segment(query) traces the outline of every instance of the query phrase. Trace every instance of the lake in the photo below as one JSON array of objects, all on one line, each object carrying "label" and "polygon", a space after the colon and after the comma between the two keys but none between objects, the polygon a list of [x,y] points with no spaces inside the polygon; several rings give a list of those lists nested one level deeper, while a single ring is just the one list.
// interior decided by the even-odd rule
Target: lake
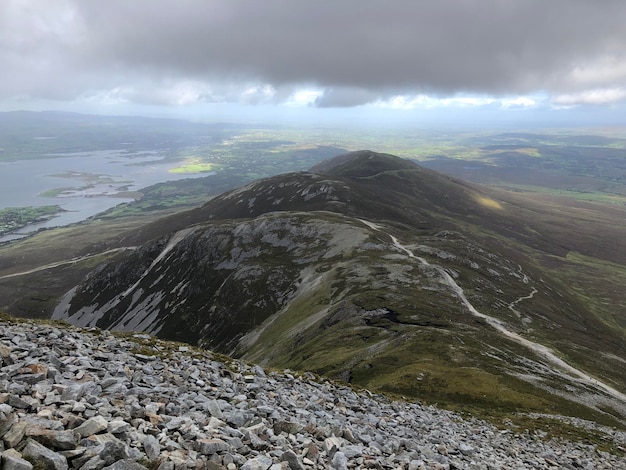
[{"label": "lake", "polygon": [[67,225],[82,221],[119,204],[133,200],[133,191],[164,181],[203,176],[208,174],[184,174],[168,172],[178,164],[167,160],[156,152],[130,153],[124,150],[100,151],[50,155],[40,159],[33,159],[5,162],[0,162],[0,208],[52,205],[59,205],[66,211],[48,221],[23,228],[17,232],[0,238],[0,242],[21,238],[28,234],[40,229]]}]

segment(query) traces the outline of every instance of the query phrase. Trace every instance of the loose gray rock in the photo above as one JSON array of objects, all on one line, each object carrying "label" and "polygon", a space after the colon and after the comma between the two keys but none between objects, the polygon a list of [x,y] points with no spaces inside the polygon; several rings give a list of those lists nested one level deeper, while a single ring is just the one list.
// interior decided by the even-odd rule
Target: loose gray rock
[{"label": "loose gray rock", "polygon": [[148,435],[143,438],[142,443],[146,455],[149,460],[153,460],[157,458],[160,452],[160,446],[158,441],[153,435]]},{"label": "loose gray rock", "polygon": [[270,468],[273,462],[272,459],[266,456],[259,456],[245,462],[241,467],[241,470],[266,470]]},{"label": "loose gray rock", "polygon": [[34,426],[26,432],[27,436],[52,449],[59,450],[68,450],[75,449],[77,445],[77,439],[74,431],[68,430],[63,430],[59,431],[55,430],[44,429]]},{"label": "loose gray rock", "polygon": [[227,443],[220,439],[199,439],[197,442],[198,451],[203,455],[210,456],[219,452],[224,452],[229,451],[230,447]]},{"label": "loose gray rock", "polygon": [[22,457],[20,453],[13,449],[9,449],[1,453],[2,467],[3,470],[33,470],[33,465]]},{"label": "loose gray rock", "polygon": [[336,452],[332,459],[332,467],[337,470],[347,470],[348,468],[347,463],[348,465],[348,459],[346,455],[342,452],[338,451],[339,452]]},{"label": "loose gray rock", "polygon": [[106,430],[108,426],[107,420],[100,415],[90,418],[86,421],[74,429],[74,432],[81,437],[87,437],[101,432]]},{"label": "loose gray rock", "polygon": [[17,445],[21,441],[25,434],[27,426],[27,423],[23,422],[16,422],[10,429],[9,431],[4,434],[3,439],[4,444],[7,448],[11,448]]},{"label": "loose gray rock", "polygon": [[123,420],[117,419],[112,421],[107,424],[107,432],[114,434],[118,434],[126,432],[131,429],[131,425]]},{"label": "loose gray rock", "polygon": [[116,462],[111,465],[105,467],[101,470],[148,470],[146,467],[132,460],[125,459]]},{"label": "loose gray rock", "polygon": [[37,466],[43,470],[68,470],[68,466],[67,459],[62,455],[53,451],[29,438],[27,444],[22,453],[23,457],[33,463],[37,464]]},{"label": "loose gray rock", "polygon": [[299,460],[297,455],[290,449],[282,454],[281,459],[289,464],[290,470],[304,470],[305,467],[303,465]]},{"label": "loose gray rock", "polygon": [[111,435],[107,435],[110,436],[102,445],[102,447],[99,453],[99,457],[103,460],[105,465],[110,465],[118,460],[122,460],[128,458],[128,450],[126,444]]},{"label": "loose gray rock", "polygon": [[[36,462],[42,469],[123,470],[147,470],[141,463],[164,470],[203,468],[216,470],[360,468],[401,469],[534,469],[563,468],[626,469],[626,459],[578,442],[549,440],[543,435],[497,429],[482,421],[464,418],[454,413],[415,403],[392,402],[380,396],[358,392],[327,381],[319,381],[311,374],[268,371],[236,361],[226,364],[214,360],[210,352],[201,353],[194,349],[181,350],[165,344],[144,335],[117,337],[108,332],[37,324],[0,322],[0,345],[8,345],[0,355],[0,440],[4,447],[2,469],[31,470]],[[571,418],[548,416],[602,434],[606,441],[626,449],[626,434],[622,431]]]}]

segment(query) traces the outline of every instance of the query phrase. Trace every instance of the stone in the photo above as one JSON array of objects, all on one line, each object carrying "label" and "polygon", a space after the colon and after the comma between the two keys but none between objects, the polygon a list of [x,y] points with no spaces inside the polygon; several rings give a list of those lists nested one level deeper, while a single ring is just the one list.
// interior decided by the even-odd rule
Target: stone
[{"label": "stone", "polygon": [[255,432],[247,431],[246,435],[246,439],[250,447],[255,450],[265,450],[269,447],[269,443],[265,440],[259,437]]},{"label": "stone", "polygon": [[150,460],[154,460],[159,456],[160,452],[160,445],[158,441],[155,437],[151,435],[146,435],[142,441],[142,445],[146,454],[147,458]]},{"label": "stone", "polygon": [[204,467],[204,470],[225,470],[226,467],[217,463],[217,462],[210,461],[206,463]]},{"label": "stone", "polygon": [[227,438],[226,441],[230,447],[234,449],[234,450],[238,450],[244,447],[244,445],[242,441],[239,437],[233,437],[231,438]]},{"label": "stone", "polygon": [[0,419],[3,419],[7,417],[13,410],[11,406],[6,403],[0,403]]},{"label": "stone", "polygon": [[81,437],[85,437],[93,435],[101,432],[107,430],[108,424],[107,420],[101,416],[95,416],[90,418],[80,425],[74,429],[74,432]]},{"label": "stone", "polygon": [[461,443],[460,445],[459,443],[458,449],[462,454],[468,456],[473,454],[475,452],[474,451],[473,447],[465,443]]},{"label": "stone", "polygon": [[[0,438],[4,436],[13,426],[14,424],[18,422],[18,418],[16,414],[12,413],[8,413],[10,414],[6,414],[4,418],[0,418]],[[5,405],[8,406],[10,405]]]},{"label": "stone", "polygon": [[32,470],[34,466],[30,462],[24,459],[21,454],[14,449],[8,449],[1,453],[2,469],[5,470]]},{"label": "stone", "polygon": [[62,431],[45,429],[38,427],[33,427],[27,430],[26,435],[47,447],[58,450],[68,450],[75,449],[77,445],[77,441],[76,434],[71,430],[60,430]]},{"label": "stone", "polygon": [[27,426],[27,423],[23,422],[15,422],[9,431],[4,434],[3,439],[4,445],[8,448],[12,448],[16,446],[23,438],[25,434]]},{"label": "stone", "polygon": [[105,441],[102,445],[103,446],[99,453],[100,458],[104,461],[105,465],[110,465],[116,461],[121,460],[128,458],[128,450],[126,444],[120,440],[116,438],[109,434],[110,438]]},{"label": "stone", "polygon": [[241,427],[245,425],[247,420],[245,413],[241,411],[234,411],[236,412],[231,412],[224,415],[224,419],[231,425],[237,427]]},{"label": "stone", "polygon": [[211,416],[220,420],[224,420],[224,415],[221,408],[220,409],[219,403],[215,400],[210,400],[206,402],[207,411],[211,414]]},{"label": "stone", "polygon": [[317,446],[313,441],[310,441],[304,445],[304,454],[307,458],[313,462],[317,462],[319,459],[320,454],[319,450]]},{"label": "stone", "polygon": [[342,447],[343,443],[343,439],[333,436],[325,439],[323,443],[323,450],[330,456],[334,455],[334,453]]},{"label": "stone", "polygon": [[65,402],[70,401],[77,401],[81,398],[84,393],[84,391],[81,385],[82,384],[72,383],[63,388],[60,399]]},{"label": "stone", "polygon": [[9,398],[8,403],[11,407],[25,410],[30,409],[33,403],[29,398],[31,397],[22,397],[15,395],[11,395]]},{"label": "stone", "polygon": [[184,424],[188,422],[188,418],[183,416],[178,416],[171,419],[166,423],[166,427],[167,429],[172,431],[180,429]]},{"label": "stone", "polygon": [[259,456],[245,462],[241,467],[241,470],[268,470],[271,466],[273,462],[272,459],[266,456]]},{"label": "stone", "polygon": [[291,470],[304,470],[305,468],[298,458],[298,456],[291,450],[287,450],[289,451],[284,452],[281,457],[282,461],[286,461],[288,463]]},{"label": "stone", "polygon": [[348,468],[348,459],[344,453],[340,451],[337,451],[334,455],[332,459],[332,467],[337,470],[347,470]]},{"label": "stone", "polygon": [[[424,461],[420,460],[411,460],[408,466],[408,470],[426,470],[425,464]],[[458,467],[461,468],[463,467]]]},{"label": "stone", "polygon": [[5,344],[0,343],[0,358],[4,360],[5,360],[11,357],[11,352],[12,354],[13,349]]},{"label": "stone", "polygon": [[87,450],[85,447],[78,447],[78,448],[70,450],[64,451],[59,451],[59,454],[63,455],[68,461],[84,455]]},{"label": "stone", "polygon": [[[144,466],[133,460],[127,459],[123,459],[103,468],[102,470],[148,470],[148,468]],[[173,465],[171,469],[173,470]]]},{"label": "stone", "polygon": [[67,459],[62,455],[51,450],[31,439],[28,439],[27,443],[22,452],[23,457],[33,463],[37,464],[39,470],[68,470],[68,466]]},{"label": "stone", "polygon": [[131,425],[127,422],[119,419],[115,419],[107,424],[107,432],[114,434],[120,434],[128,431],[131,429]]},{"label": "stone", "polygon": [[157,470],[175,470],[175,463],[169,460],[163,460],[157,468]]},{"label": "stone", "polygon": [[289,421],[285,421],[281,420],[275,422],[273,427],[274,433],[279,434],[282,432],[289,434],[296,434],[301,431],[303,427],[300,423]]},{"label": "stone", "polygon": [[203,455],[209,456],[215,454],[219,452],[227,452],[230,448],[229,444],[224,441],[220,439],[199,439],[196,441],[197,445],[197,450]]},{"label": "stone", "polygon": [[83,470],[100,470],[106,465],[104,460],[98,455],[95,455],[83,463],[81,464],[80,469]]},{"label": "stone", "polygon": [[46,379],[47,373],[29,373],[25,374],[22,374],[12,377],[12,380],[32,385],[36,384]]}]

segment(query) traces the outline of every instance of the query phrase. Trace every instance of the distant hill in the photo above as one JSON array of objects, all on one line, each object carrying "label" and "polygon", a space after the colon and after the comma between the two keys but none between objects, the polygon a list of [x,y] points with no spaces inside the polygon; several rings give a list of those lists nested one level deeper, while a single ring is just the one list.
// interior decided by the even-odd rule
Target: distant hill
[{"label": "distant hill", "polygon": [[[166,339],[184,341],[272,366],[313,371],[380,391],[494,414],[528,411],[574,415],[612,424],[626,421],[626,319],[583,299],[575,283],[568,283],[558,272],[572,254],[598,263],[626,263],[625,228],[613,218],[625,212],[584,206],[556,206],[492,190],[451,178],[391,155],[363,151],[340,155],[305,172],[286,174],[258,181],[216,197],[203,206],[147,225],[128,237],[128,243],[142,245],[118,260],[101,265],[65,296],[52,317],[79,325],[126,331],[144,331]],[[596,243],[600,233],[608,243]]]}]

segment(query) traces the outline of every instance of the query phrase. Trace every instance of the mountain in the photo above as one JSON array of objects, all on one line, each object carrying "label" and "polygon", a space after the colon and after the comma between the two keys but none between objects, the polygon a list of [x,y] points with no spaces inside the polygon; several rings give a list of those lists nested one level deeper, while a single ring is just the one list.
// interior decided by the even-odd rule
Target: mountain
[{"label": "mountain", "polygon": [[200,208],[154,222],[128,237],[128,244],[140,244],[120,259],[101,265],[62,299],[52,317],[78,325],[125,331],[143,331],[165,339],[182,341],[270,366],[312,371],[379,391],[494,414],[522,411],[574,415],[610,424],[626,423],[626,346],[626,319],[622,308],[602,308],[602,299],[586,300],[579,287],[600,278],[580,280],[581,273],[571,267],[585,264],[599,274],[608,265],[618,272],[626,261],[624,216],[623,209],[588,206],[554,206],[554,200],[539,201],[466,183],[421,167],[411,161],[369,151],[344,154],[304,172],[270,177],[216,197]]}]

